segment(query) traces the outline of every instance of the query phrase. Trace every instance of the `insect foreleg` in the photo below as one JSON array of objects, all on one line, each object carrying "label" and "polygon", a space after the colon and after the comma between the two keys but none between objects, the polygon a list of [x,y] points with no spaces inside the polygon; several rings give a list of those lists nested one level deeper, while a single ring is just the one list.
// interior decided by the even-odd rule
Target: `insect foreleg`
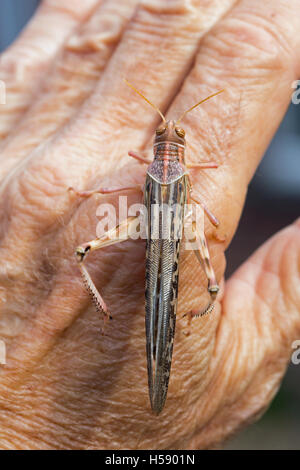
[{"label": "insect foreleg", "polygon": [[218,168],[219,164],[213,161],[208,161],[210,162],[203,162],[192,164],[188,164],[185,166],[189,169],[203,169]]},{"label": "insect foreleg", "polygon": [[133,151],[129,151],[128,154],[131,157],[137,160],[142,163],[144,163],[148,165],[151,164],[152,160],[150,160],[143,156],[138,154],[137,153]]},{"label": "insect foreleg", "polygon": [[92,299],[97,311],[104,315],[104,320],[111,318],[109,311],[103,299],[95,285],[84,263],[89,253],[125,240],[129,239],[136,227],[138,217],[129,217],[129,218],[119,224],[119,225],[105,233],[102,237],[95,239],[82,245],[77,248],[75,253],[85,286]]},{"label": "insect foreleg", "polygon": [[94,190],[86,191],[81,191],[77,190],[72,187],[69,187],[68,190],[73,192],[77,195],[81,197],[89,197],[95,194],[113,194],[113,193],[122,191],[127,190],[138,190],[143,191],[143,185],[139,184],[135,184],[137,185],[131,185],[122,187],[112,188],[107,188],[101,187]]}]

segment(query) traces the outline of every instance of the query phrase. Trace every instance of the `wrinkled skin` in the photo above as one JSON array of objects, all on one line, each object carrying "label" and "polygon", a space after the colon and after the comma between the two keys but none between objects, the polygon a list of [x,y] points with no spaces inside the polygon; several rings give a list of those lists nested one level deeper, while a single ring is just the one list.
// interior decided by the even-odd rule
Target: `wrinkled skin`
[{"label": "wrinkled skin", "polygon": [[[233,237],[241,214],[249,181],[284,115],[292,94],[291,84],[299,75],[300,18],[299,1],[267,0],[200,0],[90,1],[46,0],[18,40],[1,56],[0,77],[7,84],[7,104],[0,107],[1,158],[0,163],[1,193],[0,336],[7,346],[7,364],[0,367],[0,447],[7,449],[168,448],[189,449],[214,447],[263,413],[278,389],[292,352],[292,342],[300,336],[300,221],[275,234],[223,285],[212,315],[192,320],[190,336],[184,335],[188,327],[184,312],[202,307],[207,303],[206,279],[192,252],[183,253],[181,259],[179,308],[171,379],[166,407],[158,418],[150,412],[147,387],[144,327],[144,290],[145,248],[143,240],[124,242],[91,255],[86,263],[114,317],[101,337],[101,321],[84,289],[74,255],[75,246],[96,237],[96,209],[101,202],[117,203],[118,195],[96,196],[85,201],[66,191],[69,186],[85,189],[143,183],[146,167],[127,158],[127,150],[150,152],[153,133],[160,117],[121,81],[126,76],[172,119],[210,93],[225,87],[226,91],[188,115],[183,123],[188,141],[187,161],[216,160],[220,168],[190,171],[195,190],[221,222],[217,231],[206,222],[206,232],[217,278],[221,282],[225,267],[224,252]],[[129,202],[141,202],[139,192],[128,192]]]}]

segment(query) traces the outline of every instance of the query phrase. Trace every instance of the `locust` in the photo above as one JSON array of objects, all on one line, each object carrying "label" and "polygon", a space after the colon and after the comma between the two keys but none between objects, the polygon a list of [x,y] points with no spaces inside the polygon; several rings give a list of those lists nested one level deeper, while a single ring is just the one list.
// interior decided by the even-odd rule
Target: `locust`
[{"label": "locust", "polygon": [[[145,315],[146,347],[149,395],[152,411],[157,415],[163,410],[166,400],[171,368],[177,309],[179,272],[179,256],[184,233],[184,223],[188,215],[185,211],[185,206],[191,203],[199,205],[215,228],[219,226],[219,222],[199,196],[194,193],[189,173],[189,168],[205,169],[218,168],[217,162],[206,161],[195,164],[185,164],[185,130],[179,125],[187,113],[225,90],[221,90],[206,97],[187,110],[176,120],[167,120],[160,110],[129,82],[125,80],[128,86],[158,112],[162,120],[155,133],[153,149],[153,161],[133,151],[128,152],[129,156],[148,166],[144,185],[136,185],[113,188],[99,188],[89,191],[79,191],[73,188],[68,188],[81,197],[89,197],[95,194],[109,194],[133,189],[142,190],[144,197],[144,205],[146,209],[146,262],[145,285]],[[111,314],[105,302],[90,276],[85,264],[87,255],[92,252],[122,241],[129,239],[136,228],[137,216],[127,218],[102,236],[77,247],[75,255],[86,287],[98,312],[103,315],[104,323],[112,318]],[[207,315],[212,311],[219,288],[211,261],[204,230],[193,226],[196,242],[195,254],[204,271],[208,281],[209,302],[203,310],[187,312],[192,317]],[[165,216],[163,211],[153,211],[152,206],[172,208]]]}]

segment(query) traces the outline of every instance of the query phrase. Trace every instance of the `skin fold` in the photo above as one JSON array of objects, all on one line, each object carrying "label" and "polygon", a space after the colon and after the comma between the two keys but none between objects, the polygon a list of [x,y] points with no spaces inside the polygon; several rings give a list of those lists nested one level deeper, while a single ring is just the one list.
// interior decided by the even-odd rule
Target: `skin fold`
[{"label": "skin fold", "polygon": [[[299,1],[261,0],[144,0],[62,1],[46,0],[20,37],[0,58],[0,77],[7,85],[7,105],[0,105],[0,189],[0,337],[7,347],[7,364],[0,367],[0,449],[194,449],[219,447],[230,435],[259,417],[266,410],[279,386],[293,351],[292,342],[300,337],[300,221],[274,235],[250,257],[226,283],[222,281],[225,268],[225,252],[236,230],[250,181],[261,158],[284,115],[291,98],[293,81],[300,76],[299,52],[300,36]],[[129,149],[150,155],[154,129],[159,125],[159,115],[127,87],[122,78],[126,77],[172,120],[205,96],[222,88],[226,91],[187,115],[182,125],[186,132],[188,163],[213,160],[219,163],[219,169],[190,170],[194,190],[221,222],[217,230],[206,221],[206,232],[213,265],[222,288],[212,314],[189,322],[183,315],[190,310],[202,308],[207,302],[207,282],[193,252],[181,253],[178,313],[171,378],[166,406],[161,415],[155,417],[150,410],[147,387],[144,323],[145,243],[141,240],[130,240],[90,255],[86,264],[113,316],[102,337],[100,330],[102,323],[82,284],[74,255],[75,247],[96,237],[97,207],[105,201],[118,205],[118,195],[96,195],[85,201],[67,191],[68,186],[85,189],[143,184],[146,167],[126,157]],[[128,191],[128,203],[141,202],[140,191]],[[51,28],[41,28],[45,21]]]}]

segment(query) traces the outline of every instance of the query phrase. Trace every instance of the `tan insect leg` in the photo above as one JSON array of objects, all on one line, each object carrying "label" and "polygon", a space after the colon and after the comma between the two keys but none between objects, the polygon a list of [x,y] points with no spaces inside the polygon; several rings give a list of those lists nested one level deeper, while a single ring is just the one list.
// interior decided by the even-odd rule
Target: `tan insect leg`
[{"label": "tan insect leg", "polygon": [[[199,197],[195,196],[192,190],[192,185],[189,176],[190,192],[190,198],[195,202],[199,204],[203,209],[205,213],[210,221],[215,227],[219,227],[219,221],[212,213],[203,202]],[[211,161],[209,162],[204,162],[196,164],[193,164],[187,165],[187,168],[199,168],[203,169],[214,168],[218,168],[218,163],[214,162],[215,161]]]},{"label": "tan insect leg", "polygon": [[214,301],[218,293],[219,289],[213,267],[211,263],[208,247],[204,231],[196,230],[196,234],[197,242],[199,245],[199,249],[195,251],[195,253],[200,263],[203,263],[205,272],[208,280],[208,290],[211,296],[212,301]]},{"label": "tan insect leg", "polygon": [[122,191],[127,190],[138,190],[142,191],[143,189],[143,185],[137,185],[139,184],[135,185],[131,185],[122,187],[112,188],[105,188],[101,187],[97,189],[88,191],[81,191],[77,190],[72,187],[69,187],[68,190],[73,192],[77,195],[81,197],[89,197],[95,194],[113,194],[113,193]]},{"label": "tan insect leg", "polygon": [[194,164],[188,164],[185,166],[189,169],[193,169],[195,168],[199,169],[203,169],[218,168],[219,164],[213,161],[208,161],[210,162],[202,162]]},{"label": "tan insect leg", "polygon": [[219,225],[219,221],[207,207],[203,202],[197,195],[196,197],[192,191],[190,194],[190,198],[195,202],[200,205],[203,209],[208,218],[212,224],[216,227],[220,226]]},{"label": "tan insect leg", "polygon": [[79,267],[87,290],[91,296],[97,311],[104,315],[104,321],[107,321],[111,317],[108,309],[103,299],[92,280],[88,271],[84,263],[88,254],[93,251],[95,251],[105,247],[128,239],[131,235],[136,227],[138,217],[129,217],[129,218],[119,224],[119,225],[105,233],[102,237],[95,239],[78,247],[75,252]]},{"label": "tan insect leg", "polygon": [[207,306],[204,310],[200,311],[196,311],[192,310],[183,316],[190,316],[188,317],[202,316],[211,312],[214,308],[213,303],[216,298],[219,289],[213,267],[211,263],[209,252],[205,236],[204,231],[199,231],[196,227],[194,222],[192,223],[194,231],[196,235],[196,242],[198,246],[194,252],[198,259],[205,272],[206,276],[208,280],[208,291],[210,295],[211,299]]},{"label": "tan insect leg", "polygon": [[152,161],[143,156],[140,155],[133,151],[129,151],[128,154],[131,157],[137,160],[142,163],[148,164],[149,165]]}]

